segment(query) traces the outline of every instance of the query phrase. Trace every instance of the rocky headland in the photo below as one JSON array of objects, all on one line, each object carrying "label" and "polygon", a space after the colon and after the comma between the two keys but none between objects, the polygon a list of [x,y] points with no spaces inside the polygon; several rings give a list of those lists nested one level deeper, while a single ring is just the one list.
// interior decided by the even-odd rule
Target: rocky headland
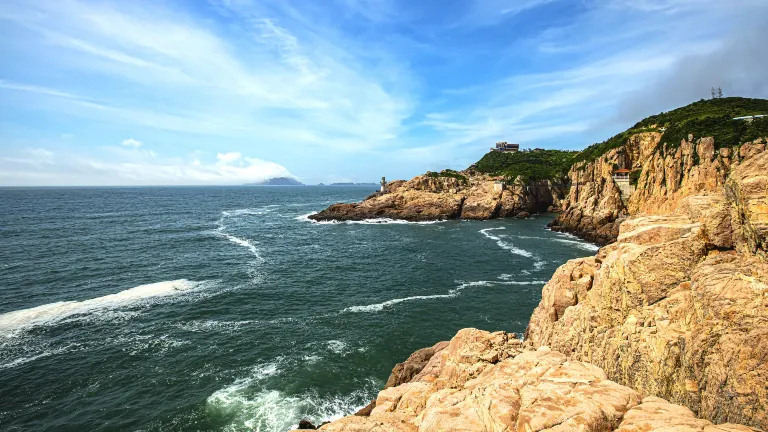
[{"label": "rocky headland", "polygon": [[566,183],[549,180],[524,182],[520,177],[516,179],[501,190],[497,185],[497,178],[467,170],[450,175],[420,175],[408,181],[397,180],[387,183],[383,191],[375,193],[359,203],[351,203],[335,204],[320,212],[309,217],[314,220],[362,220],[380,218],[387,218],[411,221],[424,221],[458,219],[468,219],[477,220],[504,217],[526,217],[531,214],[559,209],[567,191]]},{"label": "rocky headland", "polygon": [[[703,432],[768,430],[768,156],[764,137],[752,137],[735,145],[724,145],[713,136],[687,136],[677,145],[669,145],[660,131],[643,131],[622,137],[622,142],[591,160],[582,160],[570,169],[571,186],[554,226],[607,243],[595,256],[571,260],[559,268],[544,287],[523,339],[514,334],[463,328],[452,339],[417,351],[395,367],[384,388],[369,406],[357,413],[319,427],[324,431],[694,431]],[[630,197],[623,196],[612,180],[616,164],[636,173],[636,188]],[[467,194],[450,215],[461,215],[470,198]]]}]

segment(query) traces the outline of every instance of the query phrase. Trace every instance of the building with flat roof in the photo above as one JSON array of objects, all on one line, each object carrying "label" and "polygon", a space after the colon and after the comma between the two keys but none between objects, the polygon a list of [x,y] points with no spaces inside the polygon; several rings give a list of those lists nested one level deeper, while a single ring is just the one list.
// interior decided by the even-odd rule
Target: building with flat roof
[{"label": "building with flat roof", "polygon": [[510,152],[518,152],[519,150],[520,145],[519,144],[503,142],[497,142],[495,148],[491,148],[491,151]]}]

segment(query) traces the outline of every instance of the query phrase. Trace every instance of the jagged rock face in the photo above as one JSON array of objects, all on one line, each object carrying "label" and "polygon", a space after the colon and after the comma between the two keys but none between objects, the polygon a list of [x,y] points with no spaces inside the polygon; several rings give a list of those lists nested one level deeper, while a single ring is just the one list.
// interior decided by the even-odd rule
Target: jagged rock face
[{"label": "jagged rock face", "polygon": [[732,174],[726,184],[726,195],[732,204],[730,209],[732,223],[734,227],[735,239],[738,248],[745,252],[756,254],[764,259],[768,259],[768,204],[768,152],[765,152],[765,144],[760,144],[745,148],[749,157]]},{"label": "jagged rock face", "polygon": [[469,179],[468,184],[458,179],[450,177],[442,177],[418,176],[406,182],[401,180],[388,183],[384,192],[376,192],[361,203],[345,204],[335,204],[310,218],[317,220],[360,220],[376,218],[390,218],[414,221],[441,220],[461,218],[466,219],[484,220],[499,217],[519,217],[527,214],[559,209],[560,201],[566,192],[561,183],[545,181],[524,184],[519,181],[502,191],[495,188],[493,179],[486,175],[469,176],[466,172]]},{"label": "jagged rock face", "polygon": [[580,163],[573,166],[569,172],[570,190],[567,197],[562,203],[561,212],[550,226],[555,230],[571,232],[581,237],[599,244],[606,244],[616,240],[620,223],[628,214],[627,209],[621,198],[621,193],[613,178],[613,173],[616,166],[633,170],[639,169],[658,144],[661,134],[654,132],[647,132],[634,135],[630,138],[625,146],[612,150],[590,163]]},{"label": "jagged rock face", "polygon": [[474,329],[463,329],[451,340],[446,348],[433,355],[425,368],[408,382],[380,391],[376,405],[369,416],[349,416],[322,426],[321,431],[381,431],[435,432],[440,431],[596,431],[655,431],[678,430],[707,432],[726,431],[749,431],[753,429],[738,425],[713,425],[709,421],[697,419],[691,411],[658,398],[641,399],[638,392],[609,380],[601,369],[590,364],[571,360],[563,354],[546,348],[523,350],[514,335],[501,332],[491,333]]},{"label": "jagged rock face", "polygon": [[[690,196],[720,192],[732,170],[765,150],[765,144],[760,140],[737,147],[716,149],[714,140],[707,137],[682,141],[679,146],[659,145],[661,134],[652,132],[633,135],[624,146],[610,151],[593,162],[575,165],[569,173],[571,188],[567,198],[563,200],[562,211],[551,225],[554,230],[571,232],[591,241],[604,245],[615,241],[619,233],[619,224],[630,215],[668,214],[680,206],[681,201]],[[622,201],[620,191],[611,177],[615,166],[641,172],[635,191],[626,203]]]},{"label": "jagged rock face", "polygon": [[[766,198],[749,192],[754,177],[737,169],[728,181],[741,193],[738,200],[728,200],[722,195],[693,196],[683,199],[674,215],[631,218],[622,223],[617,242],[600,250],[596,257],[573,260],[560,267],[543,290],[541,302],[533,314],[527,332],[527,344],[532,347],[547,346],[570,355],[572,359],[590,362],[604,369],[609,378],[635,389],[645,396],[658,396],[689,407],[700,416],[716,422],[737,422],[768,429],[768,264],[755,255],[734,250],[721,252],[746,232],[744,245],[765,244],[765,230],[731,229],[731,211],[744,217],[743,225],[761,225],[767,210],[760,203]],[[742,168],[751,172],[762,164],[755,162]]]}]

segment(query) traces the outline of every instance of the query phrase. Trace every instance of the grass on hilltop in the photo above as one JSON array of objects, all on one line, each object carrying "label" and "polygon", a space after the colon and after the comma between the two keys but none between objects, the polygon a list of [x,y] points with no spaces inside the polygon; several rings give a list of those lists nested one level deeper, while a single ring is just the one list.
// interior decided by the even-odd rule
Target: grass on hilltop
[{"label": "grass on hilltop", "polygon": [[557,150],[537,150],[535,151],[505,152],[490,151],[475,164],[475,169],[480,172],[492,175],[502,176],[511,181],[521,175],[524,181],[550,180],[565,177],[573,162],[573,157],[577,152]]},{"label": "grass on hilltop", "polygon": [[768,114],[768,100],[732,97],[717,99],[701,100],[680,108],[645,118],[626,131],[620,133],[601,143],[593,144],[582,151],[574,158],[574,162],[591,162],[611,150],[625,144],[631,135],[643,132],[655,131],[664,132],[660,141],[672,148],[678,147],[682,140],[693,134],[695,138],[714,137],[716,148],[735,146],[762,137],[768,136],[768,119],[758,119],[751,122],[733,120],[734,117],[763,114]]}]

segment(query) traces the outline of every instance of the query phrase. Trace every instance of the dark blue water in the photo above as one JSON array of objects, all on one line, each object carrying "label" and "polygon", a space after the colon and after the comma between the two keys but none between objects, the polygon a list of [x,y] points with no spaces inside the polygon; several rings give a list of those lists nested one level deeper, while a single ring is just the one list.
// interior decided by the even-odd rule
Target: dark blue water
[{"label": "dark blue water", "polygon": [[417,349],[449,338],[463,327],[523,332],[545,281],[565,260],[594,253],[595,247],[544,228],[550,217],[541,216],[526,220],[456,221],[428,224],[377,222],[322,224],[309,222],[305,216],[335,202],[361,200],[373,190],[365,187],[178,187],[162,188],[0,189],[0,431],[110,431],[114,430],[173,431],[283,431],[305,417],[317,422],[346,414],[372,400],[395,364]]}]

